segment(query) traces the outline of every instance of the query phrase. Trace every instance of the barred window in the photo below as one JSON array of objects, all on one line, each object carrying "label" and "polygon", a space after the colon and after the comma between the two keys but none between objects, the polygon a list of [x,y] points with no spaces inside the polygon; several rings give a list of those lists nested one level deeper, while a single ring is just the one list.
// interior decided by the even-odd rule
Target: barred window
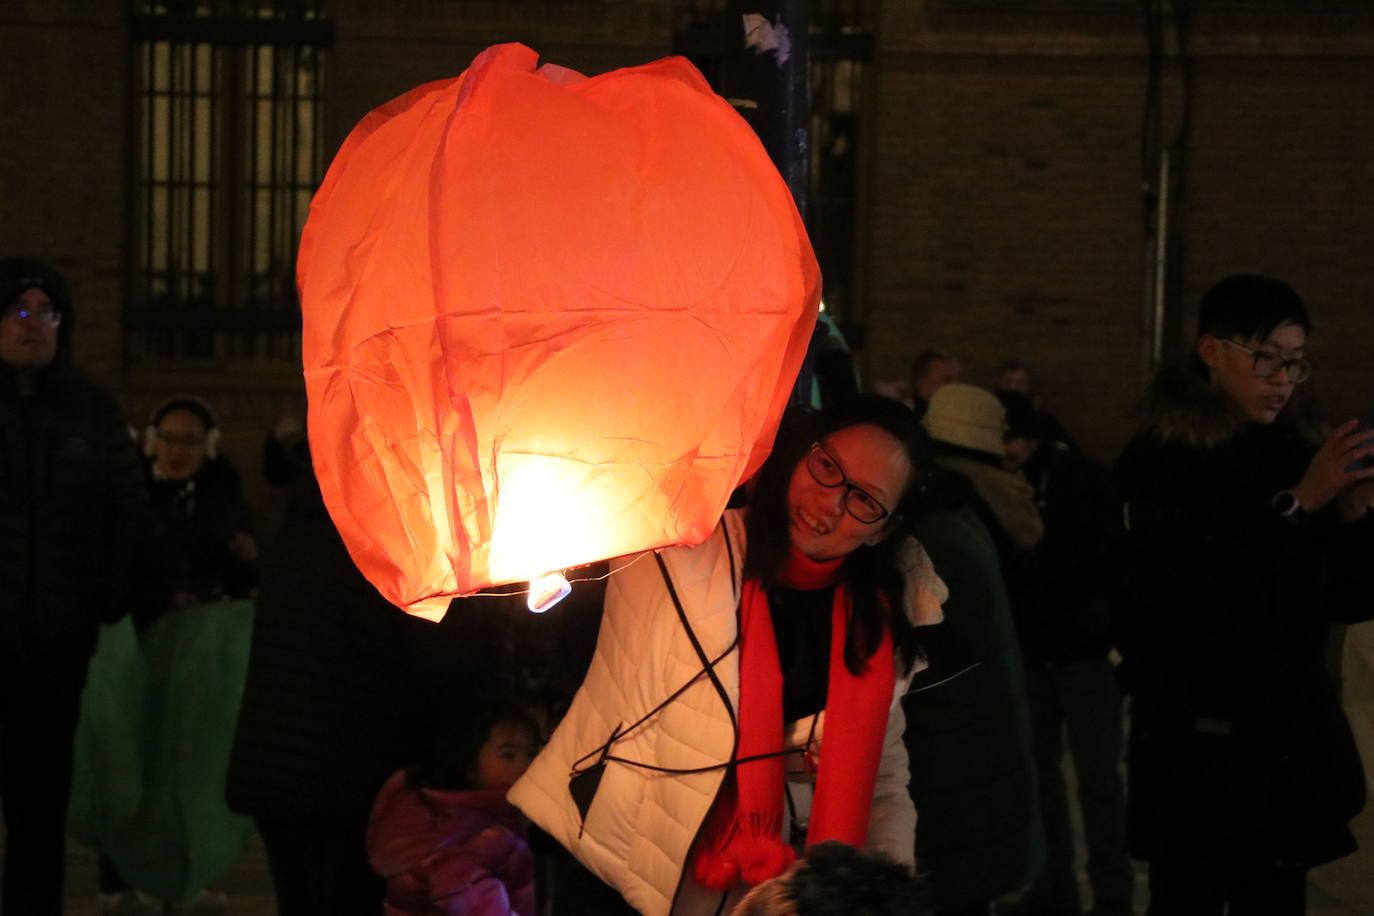
[{"label": "barred window", "polygon": [[322,16],[322,0],[143,0],[135,2],[130,25],[136,93],[130,238],[132,245],[125,323],[131,356],[219,359],[295,359],[299,353],[300,313],[293,280],[296,246],[312,194],[323,174],[322,126],[324,54],[332,39],[332,25]]},{"label": "barred window", "polygon": [[[858,204],[865,87],[870,78],[874,36],[866,23],[875,18],[877,4],[870,0],[812,0],[807,6],[809,61],[808,159],[804,219],[823,274],[825,306],[853,346],[861,345],[859,315],[862,254]],[[740,11],[756,9],[738,0],[674,0],[675,51],[688,57],[719,92],[734,62],[730,58],[728,31],[740,30]],[[775,14],[785,4],[780,0],[758,6]]]}]

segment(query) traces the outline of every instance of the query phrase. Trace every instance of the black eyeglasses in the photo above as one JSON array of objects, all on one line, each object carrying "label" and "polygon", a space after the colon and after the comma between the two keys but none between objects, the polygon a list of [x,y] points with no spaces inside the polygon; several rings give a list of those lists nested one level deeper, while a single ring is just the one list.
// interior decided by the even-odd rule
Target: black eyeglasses
[{"label": "black eyeglasses", "polygon": [[189,432],[185,433],[165,432],[158,430],[156,434],[158,439],[165,444],[176,446],[193,447],[204,445],[207,439],[206,434]]},{"label": "black eyeglasses", "polygon": [[3,312],[3,318],[9,318],[13,317],[26,321],[32,319],[45,323],[49,326],[55,328],[61,324],[62,318],[61,313],[51,308],[30,309],[16,304],[7,307]]},{"label": "black eyeglasses", "polygon": [[813,444],[806,460],[806,467],[815,481],[826,488],[846,486],[843,502],[844,507],[849,514],[861,523],[869,524],[878,522],[892,514],[878,500],[864,490],[849,481],[840,464],[819,442]]},{"label": "black eyeglasses", "polygon": [[1303,358],[1285,359],[1281,353],[1262,349],[1253,349],[1231,339],[1220,338],[1224,343],[1252,355],[1252,370],[1257,377],[1269,379],[1277,375],[1280,370],[1285,371],[1289,381],[1295,384],[1300,384],[1312,376],[1313,364]]}]

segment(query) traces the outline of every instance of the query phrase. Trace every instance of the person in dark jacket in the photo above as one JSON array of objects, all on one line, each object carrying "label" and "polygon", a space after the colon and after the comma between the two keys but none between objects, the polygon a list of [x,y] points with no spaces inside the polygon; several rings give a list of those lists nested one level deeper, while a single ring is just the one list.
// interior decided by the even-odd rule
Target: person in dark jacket
[{"label": "person in dark jacket", "polygon": [[911,791],[918,813],[916,844],[918,868],[927,879],[932,907],[937,916],[983,916],[994,898],[1020,889],[1041,869],[1044,852],[1023,665],[1003,574],[1003,552],[1013,553],[1038,543],[1043,530],[1029,484],[1001,468],[1005,411],[992,393],[968,384],[948,383],[933,393],[923,423],[932,440],[937,470],[931,474],[922,512],[911,527],[949,588],[944,621],[923,638],[932,669],[919,675],[902,703],[907,715],[906,739],[911,767]]},{"label": "person in dark jacket", "polygon": [[935,391],[945,384],[958,381],[962,371],[961,363],[956,357],[934,350],[929,349],[920,352],[913,360],[909,376],[911,404],[918,419],[922,418]]},{"label": "person in dark jacket", "polygon": [[263,551],[247,679],[227,777],[227,799],[232,810],[253,817],[264,845],[281,916],[381,916],[384,885],[367,863],[365,836],[370,807],[382,782],[399,766],[420,756],[420,691],[406,647],[406,629],[420,625],[386,602],[355,568],[329,518],[311,469],[302,427],[280,425],[264,448],[264,474],[270,482],[291,489],[282,528]]},{"label": "person in dark jacket", "polygon": [[[911,771],[910,790],[917,809],[916,850],[918,871],[924,876],[934,913],[954,916],[988,913],[990,900],[1023,887],[1041,868],[1044,854],[1023,671],[994,541],[978,516],[960,495],[935,504],[911,527],[950,591],[944,606],[945,620],[922,639],[932,668],[918,676],[902,703],[908,721],[905,736]],[[942,488],[952,493],[960,489],[952,484]]]},{"label": "person in dark jacket", "polygon": [[291,489],[281,532],[263,549],[247,678],[226,781],[229,808],[253,818],[263,842],[281,916],[381,916],[385,886],[368,863],[366,843],[367,824],[374,799],[391,772],[430,753],[437,722],[471,714],[463,700],[515,667],[507,653],[509,608],[492,599],[475,598],[437,624],[408,615],[386,601],[356,568],[326,510],[311,464],[302,423],[292,419],[279,424],[264,445],[263,472],[268,482]]},{"label": "person in dark jacket", "polygon": [[153,508],[161,516],[173,609],[225,598],[238,599],[250,597],[257,583],[257,546],[252,534],[251,511],[244,496],[237,470],[219,451],[220,430],[214,413],[205,400],[183,394],[163,402],[153,413],[144,435],[146,463]]},{"label": "person in dark jacket", "polygon": [[1006,410],[1008,430],[1004,437],[1007,469],[1024,474],[1034,491],[1046,534],[1026,559],[1011,600],[1024,660],[1046,841],[1046,865],[1012,911],[1018,916],[1079,916],[1081,910],[1070,809],[1063,770],[1066,731],[1078,790],[1077,794],[1087,849],[1087,870],[1094,897],[1092,916],[1131,916],[1134,876],[1125,841],[1125,786],[1121,771],[1123,732],[1121,701],[1110,653],[1112,647],[1108,606],[1113,538],[1118,528],[1109,468],[1086,457],[1060,438],[1024,392],[1004,390],[997,395]]},{"label": "person in dark jacket", "polygon": [[1023,395],[1028,399],[1036,417],[1039,436],[1045,445],[1070,454],[1082,454],[1082,450],[1053,412],[1046,407],[1043,399],[1037,388],[1037,380],[1028,364],[1023,360],[1014,357],[1004,360],[999,367],[993,391],[1000,397],[1007,393]]},{"label": "person in dark jacket", "polygon": [[134,604],[139,581],[132,573],[150,527],[143,473],[126,423],[110,394],[70,365],[74,316],[72,298],[64,278],[50,266],[30,259],[2,259],[0,265],[0,685],[0,789],[6,829],[3,912],[51,914],[61,913],[65,849],[65,822],[80,698],[100,622],[114,620]]},{"label": "person in dark jacket", "polygon": [[1374,553],[1373,482],[1358,462],[1374,452],[1370,432],[1357,432],[1353,419],[1333,429],[1318,446],[1303,438],[1286,409],[1295,388],[1313,371],[1305,353],[1310,321],[1300,297],[1283,282],[1262,276],[1236,275],[1217,283],[1201,300],[1196,350],[1184,363],[1165,367],[1154,380],[1144,427],[1120,456],[1115,473],[1126,524],[1119,638],[1126,687],[1134,695],[1128,754],[1128,832],[1133,854],[1150,862],[1151,914],[1301,914],[1308,868],[1347,855],[1355,845],[1346,823],[1364,806],[1364,779],[1355,745],[1323,661],[1328,622],[1366,620],[1374,613],[1374,580],[1368,565]]},{"label": "person in dark jacket", "polygon": [[[153,412],[143,435],[144,465],[152,510],[158,522],[155,559],[160,587],[156,599],[131,610],[141,638],[161,616],[223,599],[248,599],[257,582],[256,543],[251,534],[251,512],[242,492],[237,471],[220,450],[220,430],[213,410],[203,399],[181,394],[162,402]],[[103,912],[162,912],[162,903],[144,889],[129,886],[115,861],[131,851],[117,847],[103,850],[98,865]],[[160,710],[178,691],[176,678],[161,665],[154,665],[159,674],[148,686]],[[207,792],[219,793],[219,779],[209,781],[194,764],[167,780],[181,786],[204,785]],[[203,888],[186,903],[200,910],[223,909],[224,894]],[[180,729],[180,718],[171,716],[170,723],[142,736],[144,753],[152,756],[161,728]],[[209,672],[203,672],[206,699],[219,694]],[[205,722],[210,709],[192,701],[192,717]],[[169,849],[177,842],[169,835],[163,841]]]}]

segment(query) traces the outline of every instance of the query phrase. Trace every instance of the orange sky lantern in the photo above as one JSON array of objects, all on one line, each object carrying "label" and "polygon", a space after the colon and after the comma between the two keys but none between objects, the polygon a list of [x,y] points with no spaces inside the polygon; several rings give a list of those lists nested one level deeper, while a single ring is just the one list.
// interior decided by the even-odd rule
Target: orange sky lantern
[{"label": "orange sky lantern", "polygon": [[765,456],[813,328],[819,294],[817,263],[786,187],[750,128],[684,59],[671,58],[590,78],[549,64],[538,68],[536,52],[512,43],[489,48],[458,78],[423,85],[368,114],[347,137],[314,199],[301,242],[298,266],[312,457],[327,506],[356,564],[386,598],[415,614],[441,615],[451,597],[649,548],[701,541],[710,533],[732,490]]}]

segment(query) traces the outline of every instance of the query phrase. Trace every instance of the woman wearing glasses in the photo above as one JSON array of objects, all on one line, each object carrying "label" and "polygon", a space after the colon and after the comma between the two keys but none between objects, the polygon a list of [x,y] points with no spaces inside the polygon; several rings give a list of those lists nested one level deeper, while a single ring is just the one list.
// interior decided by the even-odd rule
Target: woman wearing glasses
[{"label": "woman wearing glasses", "polygon": [[900,532],[921,468],[915,417],[899,403],[872,396],[787,424],[754,483],[749,512],[728,511],[713,535],[698,547],[669,549],[622,562],[610,579],[596,655],[566,718],[510,798],[641,914],[726,912],[747,888],[783,872],[799,847],[833,838],[912,865],[915,815],[906,787],[908,776],[899,696],[917,657],[912,625],[937,619],[944,590],[916,543]]},{"label": "woman wearing glasses", "polygon": [[1374,611],[1368,562],[1374,548],[1374,519],[1368,514],[1374,483],[1359,463],[1374,452],[1371,434],[1345,422],[1318,444],[1306,441],[1290,418],[1289,399],[1313,371],[1305,353],[1310,321],[1300,297],[1280,280],[1244,275],[1222,280],[1202,298],[1195,355],[1160,372],[1150,392],[1145,426],[1120,457],[1116,471],[1126,526],[1120,618],[1125,681],[1134,698],[1129,753],[1129,830],[1133,854],[1150,862],[1151,914],[1248,914],[1303,914],[1306,870],[1354,850],[1347,822],[1363,806],[1364,784],[1358,755],[1323,661],[1328,623],[1368,619]]}]

